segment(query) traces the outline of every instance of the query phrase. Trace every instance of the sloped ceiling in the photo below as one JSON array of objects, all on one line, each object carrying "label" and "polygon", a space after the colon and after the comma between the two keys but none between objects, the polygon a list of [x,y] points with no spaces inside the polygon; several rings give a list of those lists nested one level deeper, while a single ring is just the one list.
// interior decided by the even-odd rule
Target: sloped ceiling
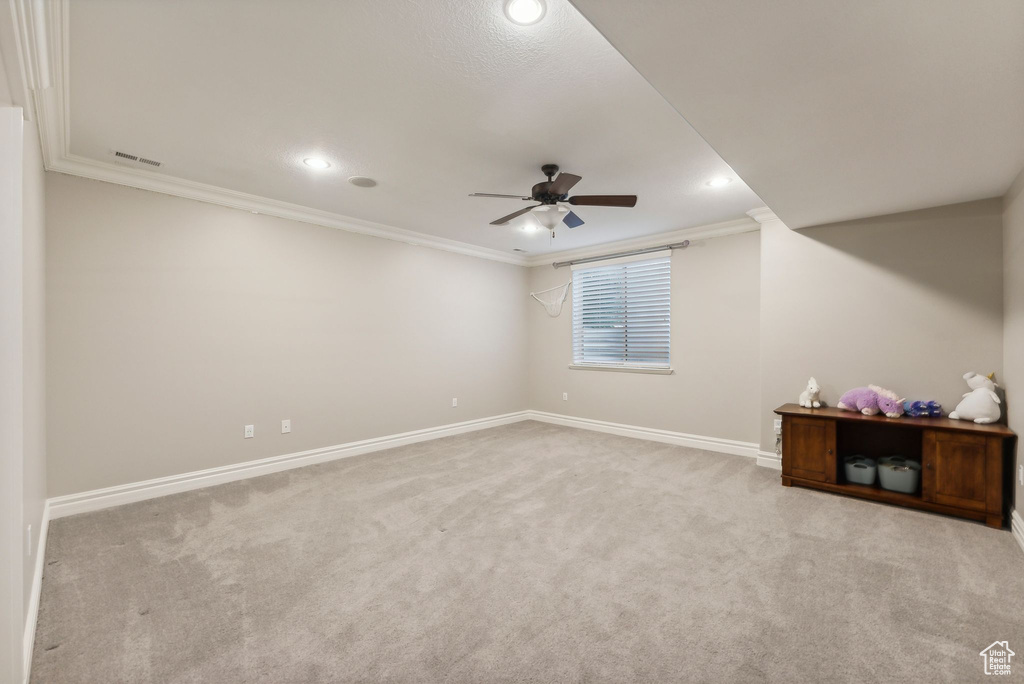
[{"label": "sloped ceiling", "polygon": [[574,4],[647,79],[789,226],[794,228],[1003,195],[1024,164],[1024,3],[1020,0],[772,0],[768,2],[734,0],[572,0]]}]

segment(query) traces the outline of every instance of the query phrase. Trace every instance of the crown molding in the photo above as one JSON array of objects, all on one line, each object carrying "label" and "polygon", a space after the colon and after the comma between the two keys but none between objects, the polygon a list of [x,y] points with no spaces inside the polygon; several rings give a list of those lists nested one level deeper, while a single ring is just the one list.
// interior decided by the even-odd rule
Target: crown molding
[{"label": "crown molding", "polygon": [[522,266],[527,265],[524,257],[487,248],[336,214],[303,206],[151,172],[141,169],[133,169],[74,155],[66,155],[55,160],[47,170],[195,200],[277,217],[446,251]]},{"label": "crown molding", "polygon": [[548,253],[533,256],[528,259],[527,265],[532,267],[537,266],[550,265],[554,262],[567,261],[598,256],[610,252],[627,251],[652,247],[688,240],[706,239],[757,231],[760,227],[759,223],[750,217],[654,234],[647,236],[597,245],[585,248]]},{"label": "crown molding", "polygon": [[[25,5],[31,5],[33,12],[23,12],[19,17],[27,21],[22,33],[30,33],[36,36],[31,48],[23,53],[23,59],[27,65],[27,70],[32,76],[29,81],[45,170],[54,170],[55,164],[65,157],[69,146],[68,84],[67,77],[68,72],[69,40],[67,25],[71,0],[12,0]],[[29,15],[32,19],[33,27],[26,26]]]},{"label": "crown molding", "polygon": [[46,45],[37,43],[35,27],[44,28],[44,24],[34,21],[31,10],[36,6],[24,0],[8,0],[5,7],[0,8],[0,60],[5,68],[12,104],[23,109],[23,117],[28,120],[32,120],[34,115],[32,93],[36,79],[35,61],[29,57],[39,55],[38,47]]},{"label": "crown molding", "polygon": [[763,224],[770,221],[779,220],[778,216],[768,207],[760,207],[746,212],[748,216],[759,224]]},{"label": "crown molding", "polygon": [[16,41],[26,88],[30,90],[46,170],[77,176],[302,222],[520,266],[536,266],[558,261],[599,255],[609,250],[636,249],[687,239],[702,239],[757,230],[762,220],[749,211],[751,217],[572,250],[528,256],[484,247],[255,195],[168,175],[74,155],[70,152],[69,75],[69,36],[68,23],[70,0],[9,0],[15,25]]}]

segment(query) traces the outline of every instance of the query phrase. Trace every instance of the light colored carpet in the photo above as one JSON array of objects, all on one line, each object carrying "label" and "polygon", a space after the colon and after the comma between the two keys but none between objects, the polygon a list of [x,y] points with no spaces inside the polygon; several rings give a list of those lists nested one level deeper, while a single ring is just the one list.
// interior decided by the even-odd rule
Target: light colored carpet
[{"label": "light colored carpet", "polygon": [[1024,672],[1024,556],[1010,535],[978,524],[779,485],[779,474],[744,458],[526,422],[58,520],[51,527],[32,678],[36,683],[183,682],[665,682],[982,681],[980,650],[998,638],[1022,655],[1012,668]]}]

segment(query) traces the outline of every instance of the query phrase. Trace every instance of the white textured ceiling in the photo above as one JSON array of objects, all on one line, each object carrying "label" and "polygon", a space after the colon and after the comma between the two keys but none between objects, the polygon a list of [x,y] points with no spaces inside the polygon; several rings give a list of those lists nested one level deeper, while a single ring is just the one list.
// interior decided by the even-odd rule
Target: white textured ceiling
[{"label": "white textured ceiling", "polygon": [[[518,27],[504,19],[501,0],[300,0],[254,2],[250,0],[93,0],[70,3],[70,152],[75,155],[111,162],[116,149],[164,162],[159,173],[509,252],[516,247],[535,253],[565,250],[733,219],[763,204],[740,179],[719,190],[704,185],[714,175],[735,175],[723,161],[597,31],[567,1],[548,0],[548,15],[538,26]],[[467,198],[470,192],[524,193],[543,178],[538,167],[549,161],[583,177],[575,194],[638,194],[636,209],[578,207],[586,226],[560,230],[553,243],[545,232],[527,233],[514,226],[491,227],[488,222],[526,205],[518,200]],[[311,154],[326,157],[334,166],[327,172],[310,171],[300,161]],[[351,186],[345,178],[355,174],[374,177],[380,185],[370,190]]]},{"label": "white textured ceiling", "polygon": [[572,0],[585,15],[677,109],[790,227],[798,227],[1003,195],[1024,164],[1024,0],[629,0]]}]

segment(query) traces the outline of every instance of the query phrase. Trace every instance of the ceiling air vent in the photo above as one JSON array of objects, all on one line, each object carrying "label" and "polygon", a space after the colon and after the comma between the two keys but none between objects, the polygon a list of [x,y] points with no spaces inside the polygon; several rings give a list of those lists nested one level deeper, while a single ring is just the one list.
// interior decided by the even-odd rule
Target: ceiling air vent
[{"label": "ceiling air vent", "polygon": [[161,162],[131,154],[120,151],[114,151],[114,155],[118,158],[155,167],[159,167],[163,164]]}]

